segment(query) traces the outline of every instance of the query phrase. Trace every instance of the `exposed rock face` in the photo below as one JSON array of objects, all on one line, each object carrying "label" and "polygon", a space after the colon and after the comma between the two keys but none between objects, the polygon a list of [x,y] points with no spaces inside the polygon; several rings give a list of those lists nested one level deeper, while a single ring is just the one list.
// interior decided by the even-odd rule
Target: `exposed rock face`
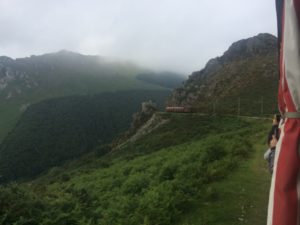
[{"label": "exposed rock face", "polygon": [[258,55],[267,55],[272,54],[272,50],[276,49],[277,47],[277,38],[274,36],[270,34],[259,34],[257,36],[243,40],[241,40],[232,44],[229,49],[225,52],[222,58],[225,62],[230,62],[230,61],[243,58],[254,57]]},{"label": "exposed rock face", "polygon": [[212,103],[217,101],[221,102],[225,99],[234,98],[244,96],[254,99],[265,95],[267,100],[272,98],[273,103],[276,99],[277,79],[277,38],[270,34],[258,34],[260,35],[233,43],[227,51],[222,56],[211,59],[202,70],[192,73],[189,78],[182,87],[175,90],[168,100],[167,104],[171,106],[196,106],[206,110],[207,108],[211,107]]},{"label": "exposed rock face", "polygon": [[142,107],[140,112],[135,113],[133,116],[133,121],[129,130],[129,133],[133,133],[140,127],[147,122],[158,109],[156,103],[155,103],[150,100],[151,101],[144,102],[142,103]]},{"label": "exposed rock face", "polygon": [[167,119],[163,119],[161,115],[157,113],[154,113],[143,125],[139,127],[133,135],[124,143],[123,142],[121,146],[129,142],[134,142],[146,135],[150,133],[154,130],[165,124],[170,121]]},{"label": "exposed rock face", "polygon": [[[151,131],[153,127],[157,128],[156,127],[160,126],[161,122],[163,123],[165,122],[160,121],[162,117],[156,116],[156,112],[158,111],[157,105],[156,103],[149,100],[150,101],[143,102],[141,105],[141,111],[134,113],[133,116],[132,122],[129,129],[128,130],[120,139],[114,141],[113,145],[115,150],[119,149],[123,146],[129,142],[133,142],[137,140],[140,137]],[[156,122],[159,120],[160,122]]]},{"label": "exposed rock face", "polygon": [[24,89],[30,89],[35,86],[37,85],[37,83],[33,81],[26,71],[25,71],[20,68],[21,66],[18,61],[17,61],[5,56],[1,56],[0,59],[0,97],[6,97],[6,99],[12,98],[12,97],[16,95],[20,95]]}]

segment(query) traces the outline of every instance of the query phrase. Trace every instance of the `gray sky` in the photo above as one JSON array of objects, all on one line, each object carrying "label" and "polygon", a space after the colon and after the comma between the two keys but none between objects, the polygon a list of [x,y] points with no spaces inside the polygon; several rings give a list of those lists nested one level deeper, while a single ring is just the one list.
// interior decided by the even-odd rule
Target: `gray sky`
[{"label": "gray sky", "polygon": [[129,60],[150,68],[182,72],[188,75],[193,71],[201,69],[210,58],[222,55],[232,42],[264,32],[276,34],[276,25],[274,0],[0,0],[0,55],[6,55],[14,58],[53,52],[63,49],[79,52],[85,54],[95,54],[113,58]]}]

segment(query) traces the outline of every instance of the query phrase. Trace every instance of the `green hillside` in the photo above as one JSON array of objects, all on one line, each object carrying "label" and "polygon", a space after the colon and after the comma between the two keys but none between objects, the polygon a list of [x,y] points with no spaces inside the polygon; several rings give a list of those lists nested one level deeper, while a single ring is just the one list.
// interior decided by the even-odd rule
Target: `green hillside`
[{"label": "green hillside", "polygon": [[77,96],[58,98],[43,101],[33,105],[28,108],[21,117],[15,128],[9,133],[0,146],[0,172],[1,176],[0,181],[14,180],[20,178],[31,177],[53,166],[57,166],[67,159],[73,159],[88,152],[92,151],[95,146],[110,143],[112,139],[128,129],[132,119],[132,114],[138,111],[143,101],[154,100],[162,108],[166,99],[170,92],[157,90],[153,91],[139,90],[141,91],[123,91],[86,96]]},{"label": "green hillside", "polygon": [[168,101],[168,105],[173,106],[189,106],[195,108],[198,112],[207,113],[216,113],[230,115],[257,116],[271,115],[277,112],[277,105],[278,73],[277,38],[270,34],[258,34],[256,36],[233,43],[223,55],[209,60],[203,69],[192,73],[184,84],[179,88],[174,90]]},{"label": "green hillside", "polygon": [[121,147],[116,147],[114,151],[104,156],[95,152],[75,161],[70,162],[61,167],[53,168],[46,174],[34,180],[22,183],[15,183],[0,187],[0,215],[1,224],[33,224],[46,225],[81,224],[114,225],[118,224],[131,225],[139,224],[150,225],[166,225],[170,224],[187,225],[227,225],[242,224],[261,225],[265,223],[269,181],[269,175],[262,157],[265,147],[265,137],[269,127],[270,121],[229,117],[213,117],[196,114],[172,114],[160,113],[155,115],[156,121],[162,125],[134,141],[129,141]]},{"label": "green hillside", "polygon": [[48,99],[67,96],[96,94],[109,91],[132,90],[164,90],[168,89],[163,83],[155,84],[135,78],[140,74],[148,71],[133,64],[106,60],[105,58],[98,56],[91,56],[65,51],[26,58],[21,58],[14,60],[7,57],[0,57],[0,142],[4,139],[5,135],[13,128],[20,116],[26,109],[30,105]]}]

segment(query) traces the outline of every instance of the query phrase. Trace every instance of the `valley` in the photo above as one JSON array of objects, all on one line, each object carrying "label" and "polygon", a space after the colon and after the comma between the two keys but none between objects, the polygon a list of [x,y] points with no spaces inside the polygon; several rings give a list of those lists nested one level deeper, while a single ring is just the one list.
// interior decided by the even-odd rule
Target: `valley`
[{"label": "valley", "polygon": [[[271,115],[276,113],[277,65],[277,38],[267,33],[234,42],[223,55],[209,60],[203,69],[192,73],[187,79],[173,72],[154,72],[126,63],[111,63],[98,56],[88,56],[66,51],[16,60],[0,57],[0,126],[0,183],[0,224],[61,225],[65,224],[88,225],[229,225],[238,224],[265,225],[270,177],[263,155],[266,148],[266,137],[271,125]],[[164,112],[166,106],[196,109],[185,113]],[[147,103],[151,110],[145,111]]]},{"label": "valley", "polygon": [[[139,67],[131,63],[123,62],[111,61],[99,56],[90,56],[64,50],[55,53],[51,53],[38,56],[32,56],[27,58],[13,59],[4,56],[0,57],[0,143],[10,130],[15,126],[21,115],[26,109],[30,105],[49,99],[70,96],[79,96],[92,95],[107,92],[111,92],[131,90],[170,90],[170,86],[166,87],[165,84],[160,81],[150,83],[141,79],[137,79],[137,75],[149,72],[149,70]],[[182,75],[174,74],[174,83],[179,84],[185,79]],[[173,75],[171,74],[168,79],[172,80]],[[156,74],[159,78],[159,73]]]}]

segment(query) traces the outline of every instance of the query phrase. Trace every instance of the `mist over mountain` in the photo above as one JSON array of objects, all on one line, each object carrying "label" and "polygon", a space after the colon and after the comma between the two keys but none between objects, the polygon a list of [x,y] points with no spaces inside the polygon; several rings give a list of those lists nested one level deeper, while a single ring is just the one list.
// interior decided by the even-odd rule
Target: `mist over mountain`
[{"label": "mist over mountain", "polygon": [[178,87],[182,85],[183,81],[187,80],[185,79],[187,78],[182,75],[177,73],[165,71],[166,72],[153,73],[155,72],[149,73],[143,73],[138,75],[137,78],[138,79],[143,81],[148,82],[152,84],[159,85],[173,89]]},{"label": "mist over mountain", "polygon": [[94,56],[84,55],[77,53],[64,50],[58,52],[24,58],[12,59],[5,56],[0,57],[0,143],[8,131],[12,129],[19,117],[26,109],[30,105],[51,98],[76,95],[88,95],[100,93],[106,91],[133,90],[158,90],[169,89],[172,85],[173,79],[180,82],[185,78],[181,77],[177,74],[173,76],[168,75],[168,82],[165,78],[162,82],[159,76],[153,77],[150,81],[146,79],[137,78],[138,74],[152,73],[151,71],[137,66],[131,63],[108,60],[100,56]]},{"label": "mist over mountain", "polygon": [[[272,105],[276,105],[277,73],[277,39],[269,34],[260,34],[254,37],[233,43],[223,55],[210,60],[202,70],[193,73],[185,83],[170,95],[167,105],[192,107],[202,113],[179,113],[154,112],[146,118],[140,113],[136,113],[131,127],[121,139],[117,137],[128,128],[131,119],[130,115],[138,109],[140,102],[152,98],[162,105],[170,92],[169,85],[179,84],[176,74],[164,73],[163,77],[157,73],[141,70],[132,65],[120,65],[107,69],[109,76],[102,74],[100,79],[95,79],[98,70],[90,70],[95,64],[89,60],[76,70],[79,55],[68,57],[65,63],[60,67],[60,62],[69,52],[60,52],[51,59],[39,63],[45,70],[47,81],[37,75],[32,81],[24,74],[5,71],[6,85],[3,90],[9,87],[22,87],[21,92],[13,88],[12,96],[3,95],[5,101],[12,102],[19,107],[22,102],[15,101],[25,95],[29,99],[35,99],[38,103],[25,105],[19,121],[0,145],[0,173],[2,182],[16,181],[0,187],[0,208],[0,219],[6,225],[15,224],[98,224],[153,224],[162,225],[185,224],[218,224],[231,225],[238,221],[261,225],[265,223],[266,210],[270,175],[267,171],[261,155],[270,121],[264,119],[237,117],[231,114],[265,116],[273,111]],[[41,88],[40,92],[32,91],[33,95],[28,94],[35,83],[48,89]],[[100,86],[111,92],[95,94]],[[3,56],[2,61],[8,64],[15,61]],[[167,82],[169,75],[175,77],[174,82]],[[120,91],[134,87],[142,90]],[[54,64],[56,69],[54,74],[49,73]],[[124,77],[116,68],[126,72]],[[25,82],[14,83],[17,79]],[[86,83],[89,79],[93,84]]]},{"label": "mist over mountain", "polygon": [[[271,177],[262,155],[267,146],[266,137],[271,125],[271,114],[277,112],[278,67],[277,40],[276,8],[273,0],[232,1],[188,0],[151,1],[147,0],[113,0],[62,0],[41,1],[33,0],[0,0],[0,225],[265,225],[268,207],[270,181]],[[165,106],[184,106],[170,108]]]},{"label": "mist over mountain", "polygon": [[[6,57],[1,58],[2,62],[7,66],[2,69],[2,81],[6,81],[2,86],[2,93],[10,91],[7,100],[38,90],[41,86],[43,93],[48,94],[56,90],[66,91],[63,95],[67,95],[69,81],[77,95],[67,98],[56,98],[52,100],[42,102],[29,108],[11,133],[0,146],[1,171],[9,179],[31,176],[73,157],[77,157],[84,153],[89,152],[101,139],[105,144],[112,140],[120,131],[124,131],[130,122],[131,114],[135,112],[139,102],[155,97],[162,105],[168,92],[158,92],[159,89],[175,87],[179,86],[184,79],[181,75],[169,72],[156,73],[142,70],[133,65],[109,64],[99,56],[86,56],[66,51],[62,51],[57,53],[23,59],[12,60]],[[271,113],[276,102],[275,94],[277,85],[277,78],[276,56],[277,41],[275,37],[269,34],[260,34],[254,37],[238,41],[232,44],[222,56],[211,59],[201,71],[194,72],[182,86],[174,90],[167,103],[168,105],[196,107],[200,112],[236,113],[236,100],[242,101],[241,107],[244,114],[253,115],[260,113]],[[110,82],[114,82],[115,87],[119,85],[120,91],[124,88],[133,89],[140,88],[151,89],[154,91],[126,92],[117,92],[113,95],[98,95],[94,97],[78,97],[79,94],[100,92],[109,89],[114,90],[114,86],[109,86]],[[85,83],[88,79],[97,77],[97,72],[100,78],[97,87]],[[259,111],[261,95],[263,96],[266,109],[264,112]],[[22,167],[26,161],[30,162],[34,160],[42,164]],[[38,132],[41,139],[37,139],[35,132]],[[44,160],[48,158],[52,158],[52,163]],[[75,136],[78,142],[70,140]],[[34,154],[37,147],[39,154]],[[13,155],[19,155],[16,159]],[[106,85],[103,89],[101,85]],[[45,126],[44,121],[48,121]]]},{"label": "mist over mountain", "polygon": [[[116,79],[123,79],[129,82],[140,72],[145,70],[132,64],[119,62],[111,62],[99,56],[89,56],[64,50],[54,53],[46,54],[39,56],[33,56],[26,58],[12,59],[4,56],[0,58],[0,91],[1,97],[6,99],[17,98],[21,95],[39,92],[46,95],[59,95],[58,88],[62,88],[61,95],[76,93],[92,93],[100,89],[122,88],[126,89],[130,85],[135,85],[130,83],[124,84],[113,82]],[[96,82],[92,88],[90,82]],[[101,81],[96,79],[101,77]],[[67,84],[71,87],[65,87]],[[77,86],[72,87],[72,84]],[[49,91],[54,93],[48,93]]]}]

